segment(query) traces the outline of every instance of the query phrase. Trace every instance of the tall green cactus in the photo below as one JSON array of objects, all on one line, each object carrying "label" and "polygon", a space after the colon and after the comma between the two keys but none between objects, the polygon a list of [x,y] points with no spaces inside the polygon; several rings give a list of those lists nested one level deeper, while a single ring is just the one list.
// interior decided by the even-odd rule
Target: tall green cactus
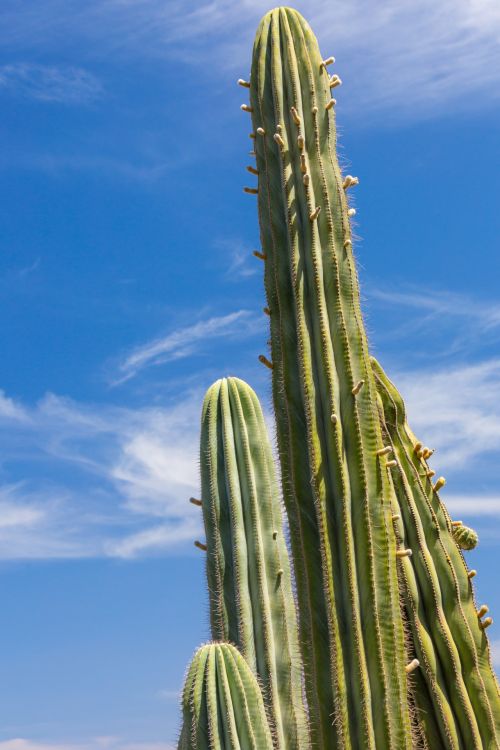
[{"label": "tall green cactus", "polygon": [[236,644],[261,683],[277,750],[306,750],[309,746],[307,719],[303,699],[301,662],[288,554],[283,534],[281,508],[271,449],[261,408],[255,393],[246,383],[235,378],[218,380],[208,391],[203,404],[200,450],[202,504],[207,543],[207,570],[212,638]]},{"label": "tall green cactus", "polygon": [[[262,250],[254,253],[263,260],[271,333],[271,355],[259,358],[271,370],[283,493],[289,525],[299,623],[297,628],[292,584],[271,452],[259,402],[251,389],[236,378],[222,379],[209,389],[203,407],[201,449],[202,501],[206,533],[207,566],[212,638],[237,645],[248,666],[238,663],[240,690],[232,691],[226,655],[237,661],[236,651],[223,643],[200,650],[189,672],[184,695],[184,723],[179,750],[244,750],[256,747],[284,750],[500,750],[500,692],[491,665],[486,630],[492,621],[486,606],[477,607],[471,584],[476,571],[467,569],[461,550],[475,547],[476,532],[451,519],[437,494],[445,480],[432,481],[434,473],[426,462],[432,453],[418,442],[408,426],[401,396],[369,353],[361,312],[346,192],[358,179],[341,175],[336,155],[335,102],[330,93],[341,81],[326,72],[333,59],[323,60],[312,32],[300,14],[288,8],[276,8],[264,16],[256,35],[250,82],[238,81],[250,90],[250,103],[241,106],[252,114],[256,166],[247,169],[258,176],[258,186],[244,189],[258,197]],[[248,739],[248,710],[254,711],[261,742]],[[269,729],[262,720],[265,702]]]},{"label": "tall green cactus", "polygon": [[178,748],[182,750],[272,750],[271,734],[267,722],[262,695],[256,679],[247,663],[235,647],[228,644],[207,644],[197,651],[189,668],[182,697],[182,704],[184,721]]},{"label": "tall green cactus", "polygon": [[259,26],[254,47],[250,91],[258,175],[258,198],[262,245],[265,256],[265,282],[270,314],[273,391],[284,493],[296,570],[301,632],[313,745],[325,749],[356,747],[402,750],[411,746],[403,624],[400,617],[396,559],[396,540],[391,521],[391,486],[386,455],[378,455],[383,445],[377,410],[376,391],[361,314],[346,190],[355,180],[341,176],[336,154],[335,113],[327,69],[310,28],[296,11],[281,7],[268,13]]}]

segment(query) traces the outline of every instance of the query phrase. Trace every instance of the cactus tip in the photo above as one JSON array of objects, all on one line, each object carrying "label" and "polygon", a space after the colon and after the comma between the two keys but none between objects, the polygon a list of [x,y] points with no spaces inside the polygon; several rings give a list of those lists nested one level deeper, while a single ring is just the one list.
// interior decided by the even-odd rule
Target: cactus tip
[{"label": "cactus tip", "polygon": [[434,492],[438,492],[441,488],[445,486],[446,482],[445,478],[440,476],[433,486],[433,488]]},{"label": "cactus tip", "polygon": [[332,98],[326,103],[325,108],[327,110],[329,110],[335,106],[337,102],[336,103],[336,99]]},{"label": "cactus tip", "polygon": [[252,107],[251,106],[246,104],[242,104],[240,107],[241,110],[246,112],[251,113],[254,111]]},{"label": "cactus tip", "polygon": [[250,82],[240,78],[239,80],[238,78],[237,84],[241,86],[246,88],[250,88]]},{"label": "cactus tip", "polygon": [[475,569],[471,569],[468,573],[467,575],[469,579],[469,580],[473,578],[477,575],[477,571]]}]

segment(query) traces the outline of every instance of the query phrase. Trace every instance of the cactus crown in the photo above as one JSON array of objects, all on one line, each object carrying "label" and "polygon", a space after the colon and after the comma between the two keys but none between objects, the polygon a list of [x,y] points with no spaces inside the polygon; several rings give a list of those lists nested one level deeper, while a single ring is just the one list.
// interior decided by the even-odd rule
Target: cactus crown
[{"label": "cactus crown", "polygon": [[360,306],[348,193],[359,179],[341,174],[336,153],[335,102],[331,92],[342,83],[338,75],[327,72],[334,58],[323,59],[311,29],[297,11],[278,7],[264,16],[255,39],[250,81],[239,79],[251,98],[241,108],[251,115],[256,165],[248,168],[259,184],[244,191],[257,196],[262,248],[254,253],[263,263],[270,332],[270,354],[259,356],[271,373],[284,504],[288,521],[296,596],[294,600],[291,568],[282,528],[279,495],[267,433],[257,397],[244,382],[230,377],[210,387],[203,406],[201,446],[202,508],[206,531],[207,571],[213,639],[231,642],[238,649],[219,644],[202,648],[194,658],[186,682],[181,750],[253,748],[248,716],[253,713],[259,748],[281,750],[411,750],[500,750],[500,699],[485,631],[492,621],[486,606],[476,607],[472,585],[475,570],[468,570],[462,552],[477,545],[476,532],[451,519],[438,494],[446,482],[427,465],[432,453],[411,432],[401,396],[369,352]]}]

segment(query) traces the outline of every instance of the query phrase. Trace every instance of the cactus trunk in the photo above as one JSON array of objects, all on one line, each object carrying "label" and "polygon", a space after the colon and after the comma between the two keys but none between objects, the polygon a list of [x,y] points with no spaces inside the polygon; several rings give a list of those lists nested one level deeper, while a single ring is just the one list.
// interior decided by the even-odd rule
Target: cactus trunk
[{"label": "cactus trunk", "polygon": [[203,406],[200,452],[202,487],[202,504],[208,549],[207,568],[212,636],[215,640],[226,640],[236,644],[260,681],[268,710],[275,746],[279,750],[306,750],[309,746],[306,712],[303,700],[301,660],[288,554],[283,533],[281,508],[271,449],[261,408],[255,393],[247,384],[235,378],[218,380],[208,391]]},{"label": "cactus trunk", "polygon": [[383,445],[377,410],[376,391],[360,309],[358,284],[354,262],[346,190],[337,161],[334,107],[330,105],[330,81],[312,31],[297,12],[282,7],[266,14],[258,30],[254,47],[250,90],[258,174],[258,197],[262,244],[265,255],[265,284],[270,312],[273,390],[285,502],[289,519],[297,582],[299,614],[313,744],[317,748],[376,748],[403,750],[411,746],[403,627],[400,615],[396,564],[396,540],[391,521],[391,489],[385,457],[376,454]]}]

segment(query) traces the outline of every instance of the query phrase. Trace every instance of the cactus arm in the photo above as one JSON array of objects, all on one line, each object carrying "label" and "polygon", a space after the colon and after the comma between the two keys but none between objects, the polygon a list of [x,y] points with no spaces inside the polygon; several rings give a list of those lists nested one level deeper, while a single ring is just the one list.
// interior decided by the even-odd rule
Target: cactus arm
[{"label": "cactus arm", "polygon": [[207,392],[203,409],[200,451],[202,474],[202,503],[208,548],[207,565],[213,638],[231,637],[261,681],[277,748],[285,750],[309,748],[307,717],[302,692],[302,671],[289,559],[283,532],[281,509],[271,449],[261,408],[255,393],[242,380],[228,378],[216,382]]},{"label": "cactus arm", "polygon": [[[408,748],[411,740],[407,702],[403,631],[399,613],[396,567],[389,562],[396,552],[394,532],[389,524],[388,477],[375,452],[383,445],[376,411],[375,388],[359,306],[359,295],[352,254],[347,204],[335,152],[335,129],[333,108],[327,109],[329,86],[314,37],[297,12],[288,9],[277,9],[266,16],[257,32],[251,78],[251,99],[259,176],[259,211],[266,262],[266,287],[271,315],[273,383],[286,506],[289,514],[294,556],[304,569],[297,579],[305,668],[310,678],[308,696],[315,743],[320,747]],[[290,108],[297,110],[301,123],[298,128]],[[305,185],[302,161],[310,178]],[[300,135],[306,141],[303,151],[297,139]],[[315,206],[321,206],[321,214],[314,216]]]},{"label": "cactus arm", "polygon": [[393,474],[401,514],[399,533],[414,551],[412,571],[417,580],[428,630],[432,635],[432,646],[435,650],[437,663],[441,665],[440,675],[428,665],[424,665],[424,673],[429,684],[438,679],[447,696],[452,714],[451,722],[456,728],[456,734],[462,738],[460,747],[496,749],[500,747],[500,701],[498,687],[491,665],[487,636],[480,625],[471,581],[462,555],[453,535],[453,527],[445,507],[434,490],[427,474],[429,468],[414,449],[416,441],[407,424],[404,402],[377,362],[372,360],[384,412],[384,425],[398,459],[400,469]]},{"label": "cactus arm", "polygon": [[235,647],[224,643],[216,643],[203,646],[196,652],[189,669],[182,696],[183,724],[178,750],[272,750],[271,734],[267,721],[262,694],[258,684],[248,665]]}]

